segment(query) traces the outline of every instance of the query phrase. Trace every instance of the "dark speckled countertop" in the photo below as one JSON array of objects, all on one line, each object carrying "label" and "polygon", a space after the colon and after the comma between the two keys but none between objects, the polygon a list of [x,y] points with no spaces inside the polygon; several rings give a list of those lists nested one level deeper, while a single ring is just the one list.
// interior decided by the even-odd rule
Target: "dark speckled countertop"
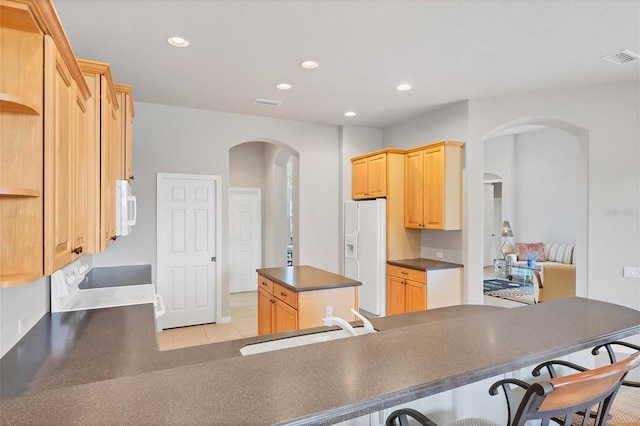
[{"label": "dark speckled countertop", "polygon": [[429,271],[446,269],[450,269],[463,268],[463,265],[441,261],[429,259],[421,258],[416,258],[412,259],[389,260],[387,262],[388,264],[418,270],[425,271]]},{"label": "dark speckled countertop", "polygon": [[282,267],[257,269],[257,273],[273,281],[283,285],[297,292],[319,290],[335,288],[361,286],[361,282],[339,275],[335,274],[310,266],[291,266],[287,267]]},{"label": "dark speckled countertop", "polygon": [[[284,336],[264,336],[163,352],[156,351],[152,304],[46,315],[0,362],[3,398],[0,402],[0,424],[252,424],[330,424],[400,404],[640,332],[640,312],[617,305],[580,298],[572,298],[512,309],[470,305],[455,306],[372,320],[378,333],[242,357],[238,350],[245,344]],[[301,335],[324,328],[287,333]]]}]

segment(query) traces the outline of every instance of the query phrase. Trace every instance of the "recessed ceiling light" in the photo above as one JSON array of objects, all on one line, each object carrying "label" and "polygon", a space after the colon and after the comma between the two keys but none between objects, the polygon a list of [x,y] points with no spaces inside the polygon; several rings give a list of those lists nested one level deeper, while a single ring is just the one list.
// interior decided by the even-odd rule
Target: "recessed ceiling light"
[{"label": "recessed ceiling light", "polygon": [[187,47],[190,43],[188,40],[182,37],[178,36],[168,37],[167,41],[169,44],[175,47]]},{"label": "recessed ceiling light", "polygon": [[400,84],[395,88],[399,91],[407,91],[411,89],[413,87],[409,84],[403,83],[404,84]]},{"label": "recessed ceiling light", "polygon": [[304,61],[299,65],[303,68],[308,69],[313,69],[318,67],[319,65],[319,63],[315,61],[311,60],[307,60],[305,61]]},{"label": "recessed ceiling light", "polygon": [[350,111],[347,112],[346,111],[344,115],[348,117],[352,117],[357,115],[356,112]]},{"label": "recessed ceiling light", "polygon": [[281,90],[288,90],[292,88],[292,85],[284,82],[276,84],[276,88],[277,88]]}]

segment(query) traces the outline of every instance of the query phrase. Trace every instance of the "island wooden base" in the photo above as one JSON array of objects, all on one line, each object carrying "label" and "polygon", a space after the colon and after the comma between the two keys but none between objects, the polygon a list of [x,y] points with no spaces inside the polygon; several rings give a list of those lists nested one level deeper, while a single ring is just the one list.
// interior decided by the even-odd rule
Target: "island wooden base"
[{"label": "island wooden base", "polygon": [[358,320],[350,311],[351,307],[358,310],[358,286],[340,287],[302,291],[295,291],[290,288],[273,281],[262,275],[258,275],[258,334],[262,335],[315,327],[323,325],[322,319],[328,316],[337,316],[349,321]]}]

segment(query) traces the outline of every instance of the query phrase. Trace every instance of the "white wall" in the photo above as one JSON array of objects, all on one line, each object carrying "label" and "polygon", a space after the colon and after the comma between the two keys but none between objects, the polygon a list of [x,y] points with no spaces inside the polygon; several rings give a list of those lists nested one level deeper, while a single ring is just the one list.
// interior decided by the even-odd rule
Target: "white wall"
[{"label": "white wall", "polygon": [[[31,328],[50,310],[50,292],[49,277],[44,277],[30,284],[0,289],[0,357],[4,356],[24,335]],[[22,330],[19,330],[18,323],[21,319],[23,323]]]},{"label": "white wall", "polygon": [[[639,149],[640,86],[638,81],[589,86],[473,100],[469,100],[469,138],[466,146],[465,211],[482,211],[483,150],[485,137],[495,129],[507,123],[527,117],[557,119],[587,129],[587,143],[577,146],[578,156],[588,158],[588,179],[581,177],[578,170],[578,187],[588,185],[588,200],[577,199],[577,205],[584,201],[588,203],[588,214],[584,214],[588,235],[576,235],[577,244],[583,238],[588,246],[588,253],[577,253],[581,260],[577,271],[578,286],[586,286],[588,297],[640,309],[640,286],[637,279],[622,278],[622,266],[637,265],[640,258],[639,217],[640,194]],[[482,249],[482,216],[468,214],[464,217],[465,263],[465,276],[469,302],[481,304],[482,260],[478,254]]]},{"label": "white wall", "polygon": [[[442,140],[450,140],[466,142],[468,138],[468,101],[462,101],[438,109],[416,118],[384,130],[384,147],[406,149],[411,148]],[[447,231],[423,230],[421,240],[421,257],[435,259],[435,251],[443,252],[443,260],[458,263],[463,263],[463,246],[462,231]],[[466,154],[463,154],[463,176],[466,160]],[[463,217],[467,210],[463,208]]]},{"label": "white wall", "polygon": [[575,245],[576,238],[576,138],[568,133],[552,128],[543,129],[515,135],[515,157],[513,161],[515,165],[515,213],[514,220],[511,224],[514,231],[515,241],[555,242]]},{"label": "white wall", "polygon": [[135,175],[134,192],[138,198],[138,223],[130,236],[120,239],[104,253],[94,256],[94,265],[99,266],[151,263],[155,282],[156,260],[156,172],[221,175],[222,179],[222,252],[218,257],[222,271],[222,316],[228,316],[228,260],[226,256],[228,236],[228,212],[229,148],[243,142],[264,141],[288,146],[299,153],[299,253],[299,263],[312,265],[333,272],[339,271],[339,213],[338,209],[339,161],[338,127],[307,123],[147,103],[135,102],[136,115],[133,126],[134,140],[133,166]]}]

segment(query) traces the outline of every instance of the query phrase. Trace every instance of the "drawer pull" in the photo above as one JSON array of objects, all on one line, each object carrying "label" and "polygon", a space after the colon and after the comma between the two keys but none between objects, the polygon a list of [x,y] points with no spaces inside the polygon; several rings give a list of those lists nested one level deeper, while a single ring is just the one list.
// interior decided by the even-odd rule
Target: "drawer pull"
[{"label": "drawer pull", "polygon": [[263,282],[260,283],[264,286],[267,286],[267,283],[263,281]]},{"label": "drawer pull", "polygon": [[401,272],[402,275],[407,275],[410,273],[406,272]]},{"label": "drawer pull", "polygon": [[284,297],[288,296],[287,295],[286,293],[282,292],[280,292],[280,295]]}]

